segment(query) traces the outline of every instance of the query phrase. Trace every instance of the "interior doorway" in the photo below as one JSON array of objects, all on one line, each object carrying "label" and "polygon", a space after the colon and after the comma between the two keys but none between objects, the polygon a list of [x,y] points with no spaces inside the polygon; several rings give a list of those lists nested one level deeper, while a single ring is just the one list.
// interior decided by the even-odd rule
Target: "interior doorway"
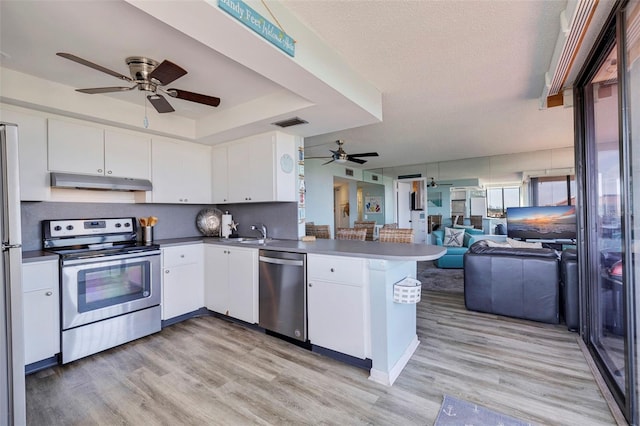
[{"label": "interior doorway", "polygon": [[351,190],[352,183],[353,181],[336,177],[334,177],[334,227],[333,231],[339,228],[346,228],[351,227],[352,220],[351,218],[352,208],[357,203],[356,192]]},{"label": "interior doorway", "polygon": [[415,178],[399,179],[395,181],[396,195],[396,221],[400,228],[414,228],[414,241],[417,243],[427,243],[427,209],[425,197],[426,197],[426,178],[417,177]]}]

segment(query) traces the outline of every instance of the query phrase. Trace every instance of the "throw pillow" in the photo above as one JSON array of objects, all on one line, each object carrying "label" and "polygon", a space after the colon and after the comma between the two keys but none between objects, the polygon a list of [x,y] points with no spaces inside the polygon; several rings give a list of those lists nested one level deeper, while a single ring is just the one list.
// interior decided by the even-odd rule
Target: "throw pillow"
[{"label": "throw pillow", "polygon": [[444,246],[453,247],[461,247],[463,243],[463,239],[465,231],[464,229],[457,229],[445,227],[445,236],[443,244]]},{"label": "throw pillow", "polygon": [[488,239],[486,241],[488,247],[505,247],[510,248],[511,246],[508,242],[504,241],[495,241]]},{"label": "throw pillow", "polygon": [[516,248],[542,248],[542,243],[538,242],[534,243],[530,243],[512,239],[507,237],[507,241],[511,247]]}]

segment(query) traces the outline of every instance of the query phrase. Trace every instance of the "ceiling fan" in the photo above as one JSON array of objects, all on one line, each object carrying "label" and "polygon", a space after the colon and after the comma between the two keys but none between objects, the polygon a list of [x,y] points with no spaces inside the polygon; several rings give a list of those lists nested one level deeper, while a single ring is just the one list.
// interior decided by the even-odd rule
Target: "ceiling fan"
[{"label": "ceiling fan", "polygon": [[453,184],[442,183],[440,184],[436,183],[433,177],[430,177],[431,181],[427,184],[427,187],[431,188],[435,188],[439,186],[439,185],[446,186],[452,186]]},{"label": "ceiling fan", "polygon": [[332,159],[322,164],[325,165],[335,161],[337,163],[345,163],[349,161],[359,164],[364,164],[368,160],[363,160],[357,157],[376,157],[380,155],[376,152],[372,152],[355,154],[348,154],[344,151],[343,147],[344,141],[340,140],[334,141],[338,146],[338,150],[328,150],[333,154],[329,157],[307,157],[307,159],[328,158]]},{"label": "ceiling fan", "polygon": [[174,112],[175,110],[161,93],[176,98],[216,107],[220,104],[220,98],[173,88],[162,88],[188,73],[183,68],[167,60],[160,63],[150,58],[134,56],[126,58],[125,62],[128,65],[131,77],[126,76],[76,56],[68,53],[58,52],[57,55],[83,65],[110,75],[134,85],[130,87],[106,87],[82,89],[76,89],[79,93],[98,94],[125,91],[136,89],[151,93],[146,97],[156,110],[160,113]]}]

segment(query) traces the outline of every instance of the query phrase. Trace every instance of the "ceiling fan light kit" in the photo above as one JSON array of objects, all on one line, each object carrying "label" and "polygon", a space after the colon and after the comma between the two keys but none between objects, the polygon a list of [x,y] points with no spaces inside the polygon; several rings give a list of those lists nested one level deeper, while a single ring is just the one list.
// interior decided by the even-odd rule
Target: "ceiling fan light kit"
[{"label": "ceiling fan light kit", "polygon": [[216,107],[220,104],[220,98],[173,88],[166,89],[162,88],[188,73],[185,69],[166,59],[160,63],[152,59],[140,56],[127,57],[125,61],[129,69],[131,77],[126,76],[74,55],[69,53],[57,52],[59,56],[133,84],[131,87],[106,87],[82,89],[75,89],[79,92],[89,94],[99,94],[133,90],[137,88],[138,90],[151,93],[146,97],[158,113],[166,113],[176,111],[160,92],[174,98]]}]

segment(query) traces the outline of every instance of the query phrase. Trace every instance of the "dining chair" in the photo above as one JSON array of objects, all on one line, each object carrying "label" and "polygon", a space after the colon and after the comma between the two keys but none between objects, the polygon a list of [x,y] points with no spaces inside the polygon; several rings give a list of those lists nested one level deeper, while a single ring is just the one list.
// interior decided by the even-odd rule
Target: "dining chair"
[{"label": "dining chair", "polygon": [[379,240],[381,242],[404,243],[414,243],[414,230],[410,228],[399,228],[395,229],[384,228],[380,229]]},{"label": "dining chair", "polygon": [[366,229],[367,232],[366,237],[366,241],[373,241],[374,239],[374,231],[376,223],[376,221],[355,221],[354,224],[354,228],[362,228]]},{"label": "dining chair", "polygon": [[306,222],[305,225],[305,235],[310,236],[315,236],[315,226],[314,222]]},{"label": "dining chair", "polygon": [[317,239],[329,239],[331,238],[330,227],[329,225],[314,225],[314,235],[315,235]]},{"label": "dining chair", "polygon": [[337,228],[336,233],[336,240],[354,240],[365,241],[367,232],[366,228]]}]

